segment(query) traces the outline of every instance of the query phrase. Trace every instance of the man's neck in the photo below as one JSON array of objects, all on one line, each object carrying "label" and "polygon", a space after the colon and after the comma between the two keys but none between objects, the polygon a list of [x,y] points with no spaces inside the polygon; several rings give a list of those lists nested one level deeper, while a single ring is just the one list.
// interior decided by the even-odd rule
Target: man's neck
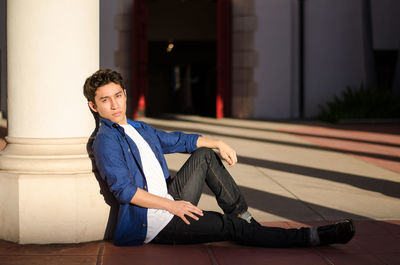
[{"label": "man's neck", "polygon": [[127,119],[125,115],[125,117],[124,120],[118,123],[120,125],[128,125]]}]

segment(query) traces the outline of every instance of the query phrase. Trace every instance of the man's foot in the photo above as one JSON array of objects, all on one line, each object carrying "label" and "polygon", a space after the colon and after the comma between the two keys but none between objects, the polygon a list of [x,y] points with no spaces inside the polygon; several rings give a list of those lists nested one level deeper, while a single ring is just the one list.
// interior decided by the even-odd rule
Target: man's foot
[{"label": "man's foot", "polygon": [[319,238],[319,245],[337,244],[338,243],[343,244],[347,243],[354,237],[355,233],[355,226],[352,220],[350,219],[346,219],[344,220],[339,222],[335,224],[323,226],[318,227],[317,230]]},{"label": "man's foot", "polygon": [[246,221],[250,224],[255,224],[253,225],[261,226],[261,224],[260,224],[254,219],[250,213],[251,212],[246,211],[242,213],[243,214],[238,215],[238,217]]},{"label": "man's foot", "polygon": [[250,223],[254,224],[258,226],[263,226],[259,223],[252,217],[250,220]]}]

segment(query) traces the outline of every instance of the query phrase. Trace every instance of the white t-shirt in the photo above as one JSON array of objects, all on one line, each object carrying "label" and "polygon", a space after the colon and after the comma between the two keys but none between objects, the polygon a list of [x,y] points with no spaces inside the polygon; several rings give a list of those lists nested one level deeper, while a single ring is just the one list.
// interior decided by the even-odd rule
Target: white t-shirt
[{"label": "white t-shirt", "polygon": [[[161,166],[154,153],[148,144],[132,125],[122,125],[126,133],[135,143],[138,147],[142,164],[145,177],[147,182],[148,192],[155,195],[173,200],[172,196],[168,192],[166,183]],[[147,212],[147,220],[148,224],[147,229],[147,234],[144,242],[149,243],[170,221],[174,215],[165,210],[155,209],[149,208]]]}]

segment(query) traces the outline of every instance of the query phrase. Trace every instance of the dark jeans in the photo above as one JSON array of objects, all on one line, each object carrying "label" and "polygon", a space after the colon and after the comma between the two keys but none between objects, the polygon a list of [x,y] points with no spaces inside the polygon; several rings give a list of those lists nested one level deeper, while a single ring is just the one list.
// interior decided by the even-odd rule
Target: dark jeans
[{"label": "dark jeans", "polygon": [[247,204],[237,185],[222,163],[218,155],[208,148],[200,148],[194,152],[179,171],[175,177],[168,182],[168,190],[175,200],[186,200],[197,206],[199,201],[204,183],[206,183],[216,197],[218,204],[224,212],[224,214],[210,211],[204,211],[204,216],[200,216],[198,221],[189,218],[190,225],[185,224],[179,217],[175,216],[165,228],[153,239],[152,243],[167,244],[183,244],[200,243],[222,241],[235,241],[242,244],[247,245],[270,247],[280,247],[307,246],[309,228],[291,229],[259,226],[255,221],[250,223],[237,216],[247,210]]}]

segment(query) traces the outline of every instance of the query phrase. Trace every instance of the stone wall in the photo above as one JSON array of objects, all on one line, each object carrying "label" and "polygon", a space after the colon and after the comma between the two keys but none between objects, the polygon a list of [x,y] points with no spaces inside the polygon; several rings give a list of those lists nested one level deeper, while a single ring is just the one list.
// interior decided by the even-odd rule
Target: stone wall
[{"label": "stone wall", "polygon": [[253,116],[253,99],[257,94],[257,84],[254,80],[254,69],[257,65],[258,61],[258,55],[254,48],[254,33],[258,25],[254,9],[254,0],[232,0],[232,48],[233,52],[232,57],[233,64],[232,68],[232,116],[238,118],[248,118]]}]

